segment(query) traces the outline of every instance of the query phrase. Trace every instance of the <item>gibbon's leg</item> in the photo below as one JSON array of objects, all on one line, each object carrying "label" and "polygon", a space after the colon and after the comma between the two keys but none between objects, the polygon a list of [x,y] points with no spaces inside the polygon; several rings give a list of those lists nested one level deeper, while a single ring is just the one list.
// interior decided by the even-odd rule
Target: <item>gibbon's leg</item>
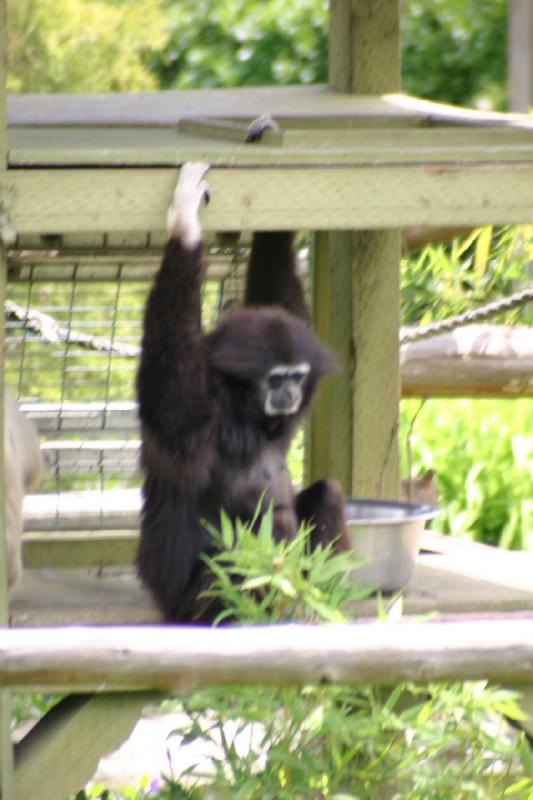
[{"label": "gibbon's leg", "polygon": [[[294,233],[287,231],[277,231],[273,232],[257,232],[253,234],[250,262],[248,268],[245,295],[245,305],[277,305],[298,316],[311,324],[310,316],[305,302],[303,288],[297,274],[297,262],[294,247]],[[263,115],[252,122],[248,129],[245,141],[249,143],[260,141],[264,132],[268,130],[277,130],[279,126],[267,115]]]},{"label": "gibbon's leg", "polygon": [[344,506],[344,497],[340,483],[334,480],[322,480],[313,484],[299,493],[296,498],[296,511],[300,522],[312,523],[314,528],[311,534],[311,544],[313,549],[319,544],[326,546],[335,541],[335,550],[350,550],[350,542],[346,522]]},{"label": "gibbon's leg", "polygon": [[249,306],[270,305],[281,307],[311,324],[310,316],[305,302],[303,288],[297,273],[296,256],[294,250],[294,233],[285,231],[257,232],[253,234],[251,254],[248,268],[245,295],[245,304]]}]

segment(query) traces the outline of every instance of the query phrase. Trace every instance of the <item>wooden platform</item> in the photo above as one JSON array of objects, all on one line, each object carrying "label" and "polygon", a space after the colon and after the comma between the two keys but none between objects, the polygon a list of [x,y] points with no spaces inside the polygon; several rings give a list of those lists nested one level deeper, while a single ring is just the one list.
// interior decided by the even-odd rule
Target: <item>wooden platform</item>
[{"label": "wooden platform", "polygon": [[[424,535],[422,549],[412,582],[402,596],[401,611],[408,615],[435,614],[445,617],[520,615],[533,615],[533,553],[503,551],[488,546],[457,540],[427,531]],[[10,622],[15,626],[82,624],[150,623],[159,620],[159,615],[149,596],[130,571],[107,568],[100,577],[96,568],[91,575],[80,570],[63,571],[48,569],[26,571],[20,585],[12,592],[10,604]],[[377,607],[374,599],[354,607],[354,617],[375,618]],[[130,554],[134,549],[135,543],[133,535],[129,538]]]},{"label": "wooden platform", "polygon": [[[470,225],[490,223],[529,222],[533,203],[533,124],[525,115],[505,115],[462,110],[400,95],[356,97],[321,87],[287,87],[123,95],[11,97],[9,101],[8,170],[0,174],[0,194],[6,198],[10,223],[22,243],[27,234],[138,230],[160,233],[176,176],[173,168],[187,160],[203,160],[213,165],[209,175],[212,202],[202,216],[206,230],[294,228],[350,230],[427,225]],[[244,145],[247,124],[266,111],[284,127],[279,145]],[[229,120],[237,127],[228,132],[220,122]]]}]

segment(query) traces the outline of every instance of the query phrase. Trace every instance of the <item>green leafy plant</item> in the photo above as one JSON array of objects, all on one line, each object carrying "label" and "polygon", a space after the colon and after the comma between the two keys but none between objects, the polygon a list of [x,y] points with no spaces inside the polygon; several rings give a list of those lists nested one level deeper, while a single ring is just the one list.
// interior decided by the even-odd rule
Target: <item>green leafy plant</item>
[{"label": "green leafy plant", "polygon": [[[523,798],[533,787],[528,777],[533,764],[531,753],[522,734],[513,733],[503,718],[522,719],[515,693],[474,683],[420,687],[404,684],[389,690],[347,686],[253,687],[201,690],[179,704],[185,714],[183,723],[175,732],[185,745],[195,742],[195,753],[205,747],[205,757],[181,773],[166,776],[158,793],[159,800],[186,798],[236,798],[240,800],[368,800],[379,797],[400,800],[467,800],[497,800],[520,785]],[[321,550],[309,553],[308,532],[303,529],[292,543],[275,543],[268,514],[257,536],[243,525],[234,526],[224,517],[219,542],[226,549],[209,561],[216,574],[212,594],[227,604],[235,621],[270,623],[295,619],[313,622],[348,619],[350,605],[362,595],[349,578],[350,557],[333,555]]]},{"label": "green leafy plant", "polygon": [[[402,323],[406,325],[424,325],[436,320],[445,319],[516,292],[520,288],[533,257],[533,225],[509,226],[495,230],[492,225],[476,228],[466,236],[455,239],[448,245],[427,246],[422,251],[401,259]],[[524,308],[499,315],[494,321],[511,324],[533,324],[533,309],[530,304]]]},{"label": "green leafy plant", "polygon": [[477,106],[505,108],[507,25],[507,0],[405,0],[402,18],[402,44],[403,88],[410,93],[440,101]]},{"label": "green leafy plant", "polygon": [[[438,530],[511,549],[533,549],[533,409],[529,400],[448,400],[428,400],[418,415],[410,435],[413,469],[415,475],[431,468],[435,471],[443,514],[438,521]],[[410,421],[420,408],[420,400],[404,400],[401,411],[401,440],[405,441]]]},{"label": "green leafy plant", "polygon": [[218,555],[205,559],[214,575],[214,583],[205,595],[220,601],[225,607],[216,622],[220,622],[227,617],[252,623],[265,623],[288,620],[340,622],[348,620],[350,603],[369,595],[369,590],[359,588],[350,579],[350,571],[360,562],[350,553],[332,554],[331,548],[319,547],[311,552],[309,542],[310,529],[303,527],[292,541],[276,541],[272,534],[272,505],[262,517],[256,534],[250,526],[237,521],[235,527],[226,514],[222,513],[220,533],[212,529],[212,535],[218,546]]}]

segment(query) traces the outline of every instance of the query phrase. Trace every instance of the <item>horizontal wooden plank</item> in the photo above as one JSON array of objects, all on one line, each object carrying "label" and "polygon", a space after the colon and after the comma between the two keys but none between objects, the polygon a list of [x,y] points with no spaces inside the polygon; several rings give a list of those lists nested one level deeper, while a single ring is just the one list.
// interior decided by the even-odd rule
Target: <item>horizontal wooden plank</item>
[{"label": "horizontal wooden plank", "polygon": [[283,146],[254,146],[166,129],[136,128],[132,129],[72,128],[11,128],[9,139],[9,165],[13,167],[76,166],[173,166],[178,163],[197,160],[223,165],[232,161],[240,165],[269,166],[273,163],[288,165],[327,163],[334,164],[433,163],[531,161],[533,157],[533,125],[530,131],[518,129],[465,129],[385,131],[288,131]]},{"label": "horizontal wooden plank", "polygon": [[83,95],[63,94],[14,95],[7,98],[8,121],[10,125],[36,125],[173,126],[181,119],[202,116],[246,122],[268,112],[285,126],[319,125],[325,127],[363,125],[412,125],[434,123],[481,125],[527,126],[532,123],[525,114],[508,115],[462,108],[421,99],[402,94],[391,94],[380,96],[359,96],[334,91],[325,85],[280,87],[247,87],[223,89],[177,90],[153,92],[119,93]]},{"label": "horizontal wooden plank", "polygon": [[23,538],[23,561],[26,568],[33,569],[40,569],[51,566],[55,569],[89,568],[103,569],[111,567],[134,565],[138,542],[138,531],[125,531],[109,533],[100,533],[93,530],[65,533],[25,534]]},{"label": "horizontal wooden plank", "polygon": [[[151,248],[143,253],[133,251],[111,252],[104,246],[101,251],[94,250],[29,250],[40,244],[27,241],[27,237],[21,237],[17,243],[19,250],[10,252],[8,259],[9,283],[42,283],[76,281],[76,283],[99,282],[147,282],[152,280],[160,262],[164,241],[159,248]],[[244,253],[239,249],[238,251],[216,254],[209,253],[207,257],[207,280],[222,281],[230,276],[234,277],[244,272]],[[62,242],[56,242],[55,247],[63,247]]]},{"label": "horizontal wooden plank", "polygon": [[339,124],[344,120],[352,122],[354,118],[363,123],[367,120],[373,123],[389,120],[395,124],[414,124],[427,118],[427,112],[419,108],[404,108],[391,97],[355,97],[335,92],[324,86],[293,86],[289,87],[245,87],[237,89],[200,90],[81,95],[21,95],[8,97],[8,124],[13,125],[88,125],[123,126],[128,125],[173,126],[181,119],[203,116],[239,121],[249,121],[267,112],[286,125],[297,120],[299,126],[306,119],[329,125]]},{"label": "horizontal wooden plank", "polygon": [[[201,213],[206,230],[333,229],[373,229],[414,225],[461,225],[525,223],[533,219],[533,164],[510,163],[505,165],[469,164],[454,165],[404,165],[355,167],[303,166],[299,168],[213,168],[208,175],[212,202]],[[18,233],[118,230],[131,229],[161,231],[176,182],[177,169],[142,169],[12,170],[0,174],[0,192],[9,200],[11,224]]]},{"label": "horizontal wooden plank", "polygon": [[67,491],[58,493],[25,495],[23,507],[24,519],[24,529],[29,532],[33,531],[80,530],[115,530],[138,529],[141,504],[139,489],[114,489],[105,491],[94,490],[80,491]]},{"label": "horizontal wooden plank", "polygon": [[[10,595],[10,617],[12,624],[22,626],[85,623],[145,622],[159,618],[152,602],[130,569],[124,569],[124,556],[135,548],[136,531],[121,530],[102,534],[86,531],[31,535],[27,544],[34,566],[48,569],[25,569],[21,580]],[[510,613],[533,614],[533,589],[531,585],[533,553],[505,551],[471,542],[458,541],[431,531],[425,531],[413,578],[401,597],[383,601],[407,615],[438,613],[447,617],[470,615],[477,617]],[[375,618],[378,608],[376,597],[353,605],[353,618]],[[83,568],[59,570],[51,561],[51,554],[66,566]],[[108,565],[98,561],[100,551],[95,542],[100,542]],[[49,536],[52,536],[50,550],[46,550]]]},{"label": "horizontal wooden plank", "polygon": [[137,403],[132,402],[95,402],[91,403],[21,403],[21,409],[34,423],[41,434],[59,431],[66,432],[73,431],[77,432],[84,431],[133,431],[138,429]]},{"label": "horizontal wooden plank", "polygon": [[[160,621],[160,615],[149,594],[141,585],[131,568],[127,571],[114,568],[103,573],[98,565],[91,574],[86,570],[70,570],[62,571],[50,569],[36,570],[25,569],[21,579],[10,593],[9,614],[10,624],[17,626],[80,624],[125,624],[155,622]],[[0,630],[0,643],[4,634]]]},{"label": "horizontal wooden plank", "polygon": [[403,345],[400,350],[402,389],[403,396],[428,397],[533,397],[533,329],[523,326],[511,327],[500,325],[470,325],[457,328],[453,331]]},{"label": "horizontal wooden plank", "polygon": [[345,625],[284,625],[218,629],[185,627],[72,627],[65,630],[39,629],[2,631],[0,641],[0,683],[15,687],[68,685],[77,690],[93,687],[106,690],[123,689],[193,690],[206,686],[324,684],[337,683],[388,686],[405,681],[419,683],[481,679],[504,684],[533,684],[533,618],[528,620],[422,623],[405,622],[400,624],[364,623]]},{"label": "horizontal wooden plank", "polygon": [[118,474],[122,477],[130,477],[139,471],[139,462],[140,442],[136,440],[87,440],[83,441],[59,439],[46,441],[41,444],[41,451],[43,455],[46,468],[55,472],[59,470],[62,475],[75,472]]}]

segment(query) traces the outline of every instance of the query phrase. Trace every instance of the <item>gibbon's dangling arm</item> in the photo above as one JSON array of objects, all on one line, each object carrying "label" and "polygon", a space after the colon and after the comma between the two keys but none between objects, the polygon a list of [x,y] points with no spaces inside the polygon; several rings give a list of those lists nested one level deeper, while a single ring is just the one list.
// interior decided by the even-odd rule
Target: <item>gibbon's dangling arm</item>
[{"label": "gibbon's dangling arm", "polygon": [[190,164],[182,168],[167,221],[170,236],[146,306],[140,363],[137,381],[140,417],[149,441],[152,437],[157,451],[159,447],[176,462],[187,460],[194,451],[195,460],[202,457],[202,445],[212,421],[213,413],[208,392],[208,377],[205,346],[201,328],[202,236],[197,212],[208,191],[203,178],[208,166],[201,164]]},{"label": "gibbon's dangling arm", "polygon": [[253,235],[251,255],[248,269],[245,296],[245,305],[273,305],[281,307],[304,320],[310,324],[311,320],[304,298],[303,288],[296,271],[296,257],[294,249],[294,233],[285,231],[257,232]]}]

